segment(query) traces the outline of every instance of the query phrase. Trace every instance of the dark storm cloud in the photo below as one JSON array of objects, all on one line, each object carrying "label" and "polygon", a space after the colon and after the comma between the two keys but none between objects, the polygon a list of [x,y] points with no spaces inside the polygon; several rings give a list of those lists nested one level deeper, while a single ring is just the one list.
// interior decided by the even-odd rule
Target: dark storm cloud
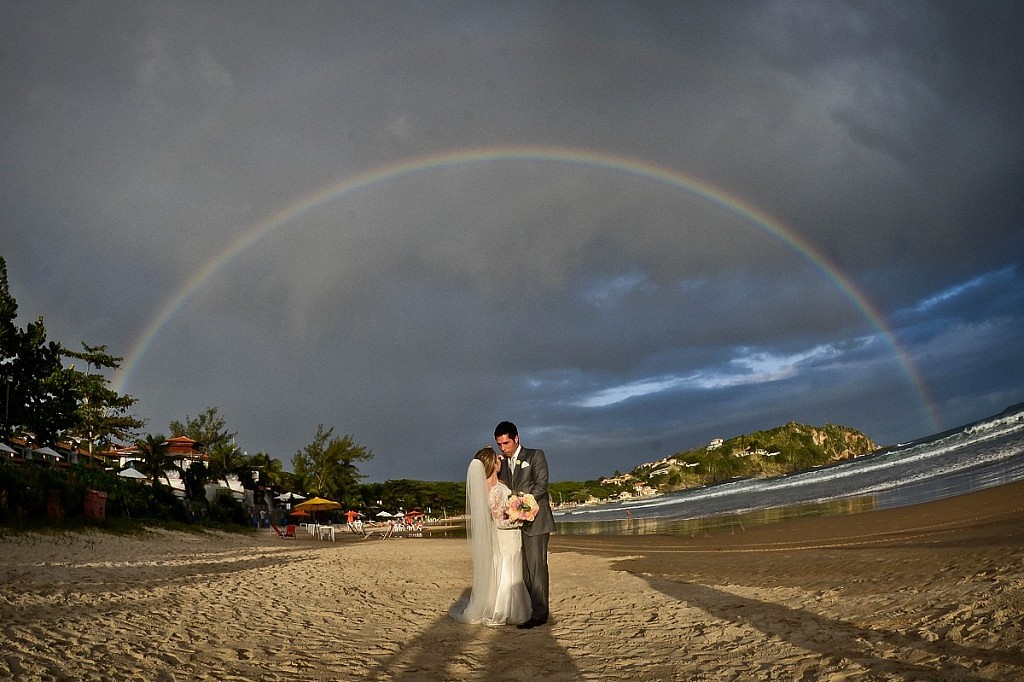
[{"label": "dark storm cloud", "polygon": [[51,335],[73,346],[83,339],[125,355],[210,260],[277,213],[326,187],[376,168],[480,146],[585,149],[682,173],[753,206],[782,225],[782,234],[655,175],[572,161],[509,159],[440,165],[373,183],[290,214],[276,229],[225,261],[166,323],[129,371],[127,386],[152,430],[218,405],[245,448],[289,460],[322,422],[372,448],[371,478],[461,478],[465,460],[504,417],[517,420],[527,442],[550,450],[556,479],[592,477],[722,437],[791,421],[849,423],[883,443],[904,440],[985,415],[1021,399],[1024,177],[1022,12],[1016,3],[748,3],[536,4],[142,3],[87,5],[5,4],[3,11],[1,247],[24,321],[43,313]]}]

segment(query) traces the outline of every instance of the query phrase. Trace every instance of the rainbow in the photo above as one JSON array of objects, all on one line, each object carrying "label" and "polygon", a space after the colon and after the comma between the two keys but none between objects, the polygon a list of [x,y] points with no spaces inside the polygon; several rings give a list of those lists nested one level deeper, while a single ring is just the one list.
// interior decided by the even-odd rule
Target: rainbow
[{"label": "rainbow", "polygon": [[489,146],[450,150],[401,160],[348,176],[295,200],[246,229],[194,272],[150,321],[130,351],[112,383],[115,390],[122,392],[129,382],[133,371],[162,330],[211,279],[237,256],[280,227],[293,221],[312,209],[366,188],[414,174],[455,166],[514,161],[526,161],[581,165],[644,178],[697,196],[742,218],[779,239],[823,273],[878,331],[894,352],[926,411],[935,431],[940,430],[939,421],[924,383],[911,359],[879,312],[851,280],[821,253],[786,226],[759,208],[704,181],[671,168],[634,158],[596,150],[553,146]]}]

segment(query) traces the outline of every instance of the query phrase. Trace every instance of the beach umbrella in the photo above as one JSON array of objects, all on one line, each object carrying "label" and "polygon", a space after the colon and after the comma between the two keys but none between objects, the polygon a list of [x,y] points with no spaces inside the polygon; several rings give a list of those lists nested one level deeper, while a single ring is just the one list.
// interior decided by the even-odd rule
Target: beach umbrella
[{"label": "beach umbrella", "polygon": [[294,510],[288,514],[290,516],[301,517],[309,517],[309,512],[302,510]]},{"label": "beach umbrella", "polygon": [[340,503],[329,500],[319,497],[314,497],[295,505],[295,509],[310,512],[317,512],[334,510],[343,507]]},{"label": "beach umbrella", "polygon": [[43,457],[51,457],[63,459],[65,456],[49,447],[42,447],[44,448],[35,449],[34,452],[40,454],[45,456]]},{"label": "beach umbrella", "polygon": [[285,492],[280,495],[276,496],[275,499],[288,502],[296,500],[302,500],[306,498],[299,494],[291,492]]},{"label": "beach umbrella", "polygon": [[379,517],[389,518],[393,516],[390,512],[384,511],[382,511],[377,514],[378,518]]},{"label": "beach umbrella", "polygon": [[295,509],[299,509],[310,512],[321,511],[327,511],[341,508],[341,504],[333,501],[318,497],[314,497],[295,505]]},{"label": "beach umbrella", "polygon": [[0,442],[0,451],[7,452],[13,454],[17,454],[17,451],[13,448],[4,443]]},{"label": "beach umbrella", "polygon": [[136,479],[144,479],[148,477],[133,467],[129,467],[117,473],[118,476],[127,478]]}]

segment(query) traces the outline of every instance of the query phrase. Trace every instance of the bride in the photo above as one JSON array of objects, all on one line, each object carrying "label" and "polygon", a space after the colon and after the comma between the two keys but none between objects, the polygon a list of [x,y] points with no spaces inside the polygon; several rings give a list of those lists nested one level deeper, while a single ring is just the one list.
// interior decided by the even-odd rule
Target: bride
[{"label": "bride", "polygon": [[461,622],[493,625],[518,624],[527,620],[531,614],[531,599],[523,581],[521,532],[517,524],[509,520],[507,514],[507,501],[510,494],[509,488],[497,478],[499,467],[498,455],[490,446],[477,452],[467,471],[467,530],[473,566],[473,584],[468,603],[459,602],[451,611],[452,617]]}]

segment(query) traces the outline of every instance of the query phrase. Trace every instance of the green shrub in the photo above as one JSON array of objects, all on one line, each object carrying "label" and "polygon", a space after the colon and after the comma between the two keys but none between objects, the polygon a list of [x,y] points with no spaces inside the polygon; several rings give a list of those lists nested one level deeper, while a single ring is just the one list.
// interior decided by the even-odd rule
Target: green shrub
[{"label": "green shrub", "polygon": [[74,525],[84,523],[100,523],[86,518],[84,504],[87,491],[96,490],[107,493],[105,516],[109,519],[142,520],[187,523],[189,517],[183,504],[166,485],[151,486],[136,480],[123,479],[108,471],[81,467],[59,468],[29,463],[16,465],[5,463],[0,465],[0,523],[7,525]]},{"label": "green shrub", "polygon": [[217,523],[232,523],[244,525],[248,525],[248,516],[242,504],[228,491],[219,491],[210,506],[209,515],[210,520]]}]

